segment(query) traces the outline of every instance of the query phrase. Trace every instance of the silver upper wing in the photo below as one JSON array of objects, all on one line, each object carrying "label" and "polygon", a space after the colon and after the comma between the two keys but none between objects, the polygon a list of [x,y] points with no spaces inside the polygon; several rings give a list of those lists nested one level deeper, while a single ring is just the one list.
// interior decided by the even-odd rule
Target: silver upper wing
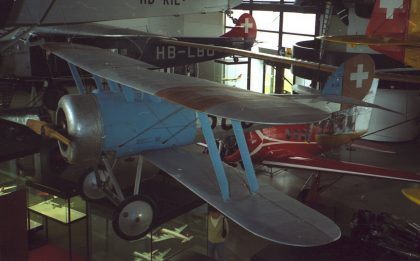
[{"label": "silver upper wing", "polygon": [[84,45],[65,43],[48,43],[41,46],[46,50],[56,55],[90,73],[149,94],[154,95],[194,110],[207,113],[213,115],[242,121],[266,124],[283,124],[316,122],[328,117],[328,113],[294,101],[285,97],[276,97],[248,91],[201,79],[172,74],[168,74],[145,69],[151,66],[135,59],[122,56],[100,48]]}]

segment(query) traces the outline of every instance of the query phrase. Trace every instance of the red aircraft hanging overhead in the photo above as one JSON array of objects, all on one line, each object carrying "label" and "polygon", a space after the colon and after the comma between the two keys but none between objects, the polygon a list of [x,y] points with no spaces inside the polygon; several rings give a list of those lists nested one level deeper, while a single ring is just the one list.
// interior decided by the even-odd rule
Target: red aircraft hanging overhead
[{"label": "red aircraft hanging overhead", "polygon": [[408,65],[416,68],[420,68],[420,30],[419,26],[420,18],[420,5],[419,1],[413,0],[376,0],[374,7],[369,23],[366,30],[366,35],[356,35],[330,36],[321,38],[329,41],[341,43],[369,45],[369,47],[388,56]]}]

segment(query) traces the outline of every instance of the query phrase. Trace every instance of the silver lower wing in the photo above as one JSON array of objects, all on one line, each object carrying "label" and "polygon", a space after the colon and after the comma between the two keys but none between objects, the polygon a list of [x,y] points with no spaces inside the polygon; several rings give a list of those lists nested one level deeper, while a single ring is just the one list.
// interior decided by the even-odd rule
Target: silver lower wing
[{"label": "silver lower wing", "polygon": [[268,185],[261,184],[258,193],[251,195],[248,190],[242,172],[225,164],[225,169],[229,182],[231,194],[231,199],[226,202],[222,199],[210,159],[207,155],[184,148],[173,148],[163,150],[144,152],[143,156],[154,164],[159,167],[206,201],[215,207],[225,215],[253,234],[274,242],[289,245],[306,247],[322,245],[335,241],[340,237],[341,233],[337,225],[332,221],[318,212],[306,206]]}]

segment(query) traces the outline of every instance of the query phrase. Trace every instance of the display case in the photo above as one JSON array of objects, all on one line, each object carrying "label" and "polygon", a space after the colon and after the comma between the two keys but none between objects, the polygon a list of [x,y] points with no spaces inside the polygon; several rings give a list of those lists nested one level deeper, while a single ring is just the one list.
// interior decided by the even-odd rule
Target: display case
[{"label": "display case", "polygon": [[111,215],[112,211],[98,204],[89,204],[88,212],[90,217],[90,223],[92,248],[91,252],[93,260],[175,260],[180,255],[187,251],[206,255],[207,251],[207,231],[206,222],[207,204],[204,204],[177,217],[172,219],[157,227],[150,233],[140,240],[132,241],[127,241],[120,238],[113,232]]},{"label": "display case", "polygon": [[11,193],[17,191],[20,187],[18,183],[12,179],[8,177],[2,176],[0,179],[0,196],[3,196]]},{"label": "display case", "polygon": [[[61,259],[70,260],[88,260],[89,249],[87,237],[88,229],[88,225],[86,212],[86,204],[72,187],[57,185],[51,186],[30,181],[27,182],[28,196],[28,226],[33,235],[31,235],[31,244],[32,248],[39,247],[46,245],[55,249],[61,253]],[[34,228],[40,224],[44,228],[40,231]]]},{"label": "display case", "polygon": [[0,260],[28,260],[27,232],[26,219],[26,191],[24,187],[19,185],[15,180],[1,175],[0,178],[0,243]]}]

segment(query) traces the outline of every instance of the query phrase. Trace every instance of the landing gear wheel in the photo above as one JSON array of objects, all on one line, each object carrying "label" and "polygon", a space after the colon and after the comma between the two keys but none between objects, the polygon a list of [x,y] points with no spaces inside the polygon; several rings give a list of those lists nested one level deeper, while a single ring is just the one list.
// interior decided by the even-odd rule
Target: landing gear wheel
[{"label": "landing gear wheel", "polygon": [[131,241],[143,238],[149,231],[153,222],[155,217],[156,209],[155,205],[152,200],[147,197],[139,195],[135,195],[127,198],[123,201],[120,204],[115,211],[113,217],[112,225],[114,230],[117,235],[123,239]]},{"label": "landing gear wheel", "polygon": [[[81,195],[84,199],[92,201],[99,200],[105,197],[106,196],[104,192],[99,186],[97,181],[96,178],[94,170],[90,169],[87,171],[81,177],[79,183],[80,183],[81,191]],[[105,181],[107,176],[105,173],[105,170],[98,170],[99,175],[102,181]]]}]

